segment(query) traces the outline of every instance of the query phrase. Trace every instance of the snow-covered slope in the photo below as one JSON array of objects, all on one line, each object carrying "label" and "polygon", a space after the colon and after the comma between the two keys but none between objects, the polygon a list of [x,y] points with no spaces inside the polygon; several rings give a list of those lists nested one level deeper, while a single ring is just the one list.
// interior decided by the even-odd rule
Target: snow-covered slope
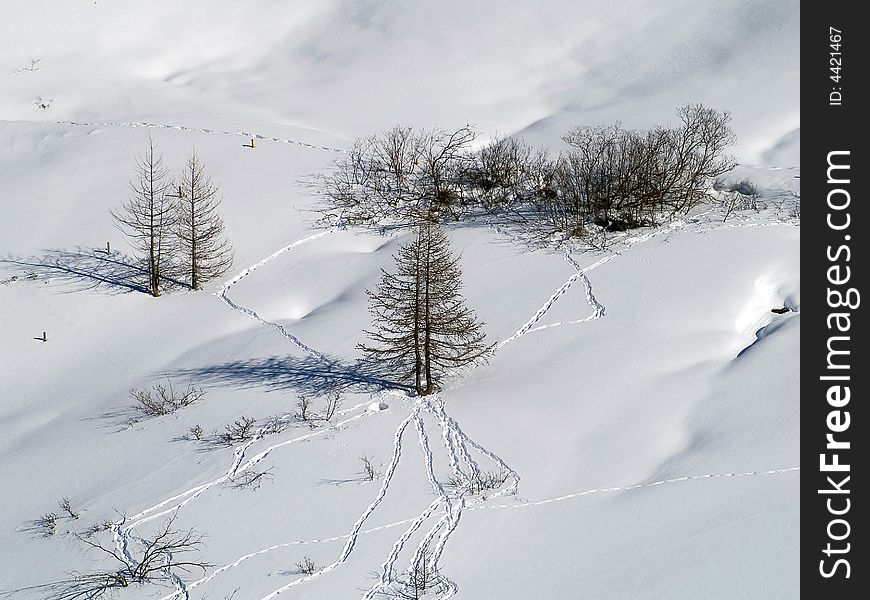
[{"label": "snow-covered slope", "polygon": [[[456,598],[772,598],[798,595],[798,344],[800,324],[799,227],[791,207],[799,196],[798,3],[624,2],[363,2],[166,3],[10,0],[0,8],[0,280],[0,481],[4,482],[0,529],[0,590],[12,590],[99,568],[104,558],[68,535],[108,519],[118,525],[92,539],[120,548],[154,532],[168,516],[207,535],[199,557],[214,566],[182,576],[175,586],[126,589],[121,598],[263,598],[373,598],[381,577],[404,570],[427,537]],[[757,182],[768,210],[725,216],[716,208],[652,230],[626,233],[607,253],[571,248],[529,250],[486,223],[450,230],[454,249],[462,253],[466,296],[499,347],[489,363],[456,375],[438,396],[423,402],[353,366],[369,320],[365,298],[403,235],[315,229],[310,175],[328,170],[353,138],[399,122],[417,125],[476,123],[485,135],[518,133],[558,149],[560,133],[574,125],[618,119],[638,127],[671,120],[674,108],[692,100],[732,111],[739,140],[737,177]],[[237,254],[233,271],[201,292],[174,291],[156,300],[138,290],[136,272],[106,210],[125,200],[134,162],[150,134],[175,168],[195,149],[221,187],[225,224]],[[130,388],[149,386],[167,377],[206,388],[205,399],[175,414],[129,425]],[[303,394],[322,407],[324,387],[338,380],[352,383],[330,428],[293,423],[269,434],[269,417],[291,415]],[[499,491],[459,499],[444,495],[454,465],[506,474]],[[208,435],[245,415],[256,419],[262,435],[233,449],[187,438],[196,424]],[[59,520],[57,535],[45,537],[33,521],[57,508],[61,497],[69,497],[81,518]],[[361,455],[372,457],[379,476],[370,482],[359,477]],[[259,488],[235,489],[234,480],[266,471]],[[307,555],[320,568],[309,577],[294,566]],[[256,149],[241,146],[256,135]]]}]

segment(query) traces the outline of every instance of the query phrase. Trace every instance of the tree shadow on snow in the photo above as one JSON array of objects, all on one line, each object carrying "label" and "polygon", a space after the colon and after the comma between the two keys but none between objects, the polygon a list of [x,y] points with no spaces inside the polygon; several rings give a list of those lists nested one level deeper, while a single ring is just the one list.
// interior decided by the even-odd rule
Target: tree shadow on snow
[{"label": "tree shadow on snow", "polygon": [[[111,294],[135,292],[150,293],[147,286],[148,274],[146,266],[136,259],[117,251],[107,252],[103,249],[77,247],[73,249],[50,249],[41,255],[31,256],[8,256],[0,259],[0,263],[4,263],[19,276],[29,280],[41,280],[46,283],[58,284],[71,292],[97,290]],[[182,284],[171,278],[164,278],[165,283],[173,288]]]},{"label": "tree shadow on snow", "polygon": [[311,356],[303,357],[285,356],[235,361],[201,368],[182,370],[176,374],[205,385],[229,385],[242,388],[265,387],[276,390],[293,390],[300,394],[315,395],[347,391],[372,392],[392,389],[409,391],[410,387],[393,381],[384,367],[360,361],[348,364],[333,358],[323,359]]}]

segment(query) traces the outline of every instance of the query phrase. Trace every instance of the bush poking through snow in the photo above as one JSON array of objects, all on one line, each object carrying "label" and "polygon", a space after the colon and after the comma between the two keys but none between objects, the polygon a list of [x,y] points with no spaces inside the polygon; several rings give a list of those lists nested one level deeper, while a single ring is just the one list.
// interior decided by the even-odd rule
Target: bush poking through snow
[{"label": "bush poking through snow", "polygon": [[134,584],[165,584],[175,575],[172,570],[189,571],[196,568],[205,571],[211,564],[189,558],[191,554],[200,550],[203,545],[201,536],[193,530],[177,530],[172,527],[175,517],[171,517],[150,539],[143,539],[141,545],[129,545],[130,557],[117,551],[114,547],[107,547],[84,536],[76,535],[77,539],[85,545],[98,551],[108,562],[105,569],[87,573],[74,573],[67,579],[40,585],[35,588],[46,592],[47,596],[55,600],[94,599],[111,595]]},{"label": "bush poking through snow", "polygon": [[330,421],[341,407],[341,397],[338,392],[328,393],[326,400],[326,405],[321,417],[325,421]]},{"label": "bush poking through snow", "polygon": [[54,536],[57,532],[57,527],[59,518],[56,513],[50,512],[52,513],[46,513],[42,515],[37,519],[32,522],[34,529],[44,537],[49,537]]},{"label": "bush poking through snow", "polygon": [[79,519],[79,514],[72,509],[70,499],[64,496],[59,502],[59,506],[64,513],[70,518],[75,520]]},{"label": "bush poking through snow", "polygon": [[280,416],[273,416],[268,418],[261,429],[262,433],[265,435],[277,434],[286,429],[289,424],[287,418]]},{"label": "bush poking through snow", "polygon": [[130,394],[135,402],[133,408],[144,418],[149,418],[171,414],[202,399],[205,395],[205,390],[194,387],[191,382],[183,389],[177,390],[173,387],[171,379],[167,378],[167,384],[155,383],[151,389],[139,388],[131,389]]},{"label": "bush poking through snow", "polygon": [[53,102],[54,98],[50,97],[48,98],[40,96],[34,100],[34,105],[44,110],[48,110],[51,106]]},{"label": "bush poking through snow", "polygon": [[299,396],[299,400],[297,404],[298,411],[297,411],[296,415],[298,419],[306,423],[311,424],[314,420],[311,397],[304,396]]},{"label": "bush poking through snow", "polygon": [[201,440],[204,434],[203,428],[198,424],[188,429],[188,434],[190,438],[197,441]]},{"label": "bush poking through snow", "polygon": [[318,568],[314,562],[309,556],[305,556],[302,560],[298,561],[296,564],[297,571],[302,574],[307,575],[312,575],[317,572]]},{"label": "bush poking through snow", "polygon": [[371,458],[366,455],[363,455],[359,458],[363,465],[363,468],[361,472],[362,480],[367,481],[374,481],[379,475],[372,462]]},{"label": "bush poking through snow", "polygon": [[316,427],[319,421],[328,422],[333,418],[340,408],[342,402],[341,395],[336,392],[327,394],[324,410],[320,413],[314,412],[314,404],[312,398],[308,396],[299,396],[299,400],[297,404],[297,411],[294,416],[299,420],[307,424],[312,428]]},{"label": "bush poking through snow", "polygon": [[255,419],[248,417],[242,416],[231,424],[225,426],[225,432],[221,433],[217,436],[219,441],[226,445],[231,445],[252,439],[254,435],[254,429]]},{"label": "bush poking through snow", "polygon": [[504,471],[479,471],[472,475],[459,477],[451,477],[448,481],[448,485],[471,495],[483,494],[488,491],[498,489],[507,481],[509,474]]},{"label": "bush poking through snow", "polygon": [[257,471],[247,470],[232,479],[227,484],[234,489],[248,489],[257,490],[264,481],[274,477],[272,472],[274,467],[271,467],[263,471]]},{"label": "bush poking through snow", "polygon": [[108,520],[104,520],[87,527],[80,535],[83,537],[88,538],[101,532],[111,530],[113,523]]},{"label": "bush poking through snow", "polygon": [[717,179],[713,186],[715,190],[720,192],[720,202],[725,214],[723,218],[723,223],[735,210],[758,210],[758,201],[760,194],[756,185],[747,179],[743,179],[737,182],[727,183],[721,179]]},{"label": "bush poking through snow", "polygon": [[422,600],[432,593],[441,591],[442,578],[432,566],[432,559],[424,553],[417,558],[415,563],[411,566],[402,578],[396,581],[389,587],[380,592],[380,596],[394,600]]}]

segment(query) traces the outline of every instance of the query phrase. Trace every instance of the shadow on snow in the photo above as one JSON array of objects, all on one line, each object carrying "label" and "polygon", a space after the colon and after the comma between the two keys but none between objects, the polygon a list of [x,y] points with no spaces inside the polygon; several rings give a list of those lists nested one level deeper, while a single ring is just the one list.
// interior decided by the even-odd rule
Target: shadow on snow
[{"label": "shadow on snow", "polygon": [[[135,292],[148,293],[148,267],[132,257],[116,251],[108,253],[102,249],[77,247],[73,249],[50,249],[41,255],[29,256],[7,256],[0,259],[0,263],[5,263],[16,275],[28,280],[42,279],[47,283],[58,283],[70,292],[97,290],[112,294]],[[183,286],[183,284],[170,277],[164,277],[164,282],[167,288]]]},{"label": "shadow on snow", "polygon": [[185,377],[197,383],[208,385],[228,385],[242,388],[265,387],[276,390],[292,390],[300,394],[315,395],[346,391],[371,392],[395,389],[409,392],[411,387],[393,381],[385,367],[361,361],[349,364],[333,358],[325,360],[311,356],[301,357],[287,356],[273,357],[235,361],[217,365],[179,371],[174,374]]}]

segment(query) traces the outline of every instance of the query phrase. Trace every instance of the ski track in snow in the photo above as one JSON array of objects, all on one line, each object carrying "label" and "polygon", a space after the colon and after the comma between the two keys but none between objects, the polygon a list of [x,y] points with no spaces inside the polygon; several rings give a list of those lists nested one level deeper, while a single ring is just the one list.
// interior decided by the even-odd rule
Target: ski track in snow
[{"label": "ski track in snow", "polygon": [[200,128],[174,124],[167,124],[147,122],[117,122],[107,121],[87,122],[60,120],[58,121],[27,121],[33,123],[46,123],[84,127],[108,128],[113,127],[163,129],[178,130],[188,132],[215,135],[233,136],[292,145],[314,150],[333,153],[346,154],[347,150],[321,145],[313,144],[296,140],[273,137],[246,131],[226,131],[207,128]]}]

